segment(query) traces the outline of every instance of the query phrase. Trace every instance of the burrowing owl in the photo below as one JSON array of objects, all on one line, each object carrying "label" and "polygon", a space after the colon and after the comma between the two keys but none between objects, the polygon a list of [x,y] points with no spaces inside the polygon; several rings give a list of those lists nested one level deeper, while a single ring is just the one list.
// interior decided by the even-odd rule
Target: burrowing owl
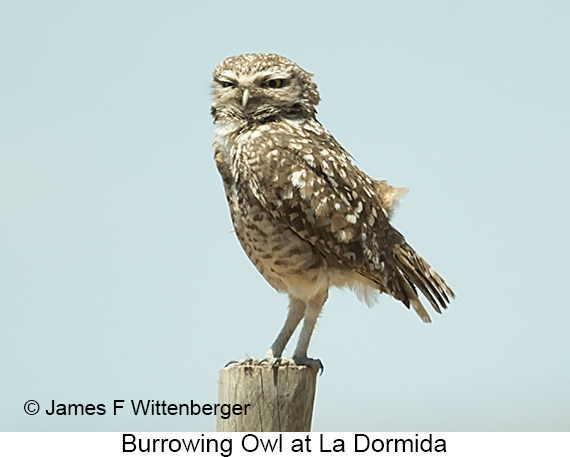
[{"label": "burrowing owl", "polygon": [[380,292],[387,293],[415,310],[425,323],[431,320],[417,295],[419,289],[439,314],[454,293],[441,277],[407,244],[404,238],[389,222],[394,207],[407,191],[370,178],[355,165],[351,157],[325,128],[316,120],[316,109],[320,96],[311,74],[286,58],[272,54],[245,54],[226,59],[214,71],[212,115],[215,123],[215,161],[222,176],[236,234],[243,248],[255,266],[272,287],[289,295],[290,303],[286,322],[267,354],[268,359],[280,359],[287,343],[300,321],[305,319],[293,358],[296,364],[315,364],[319,361],[307,358],[307,349],[317,319],[327,298],[330,286],[347,287],[355,291],[367,304],[371,304]]}]

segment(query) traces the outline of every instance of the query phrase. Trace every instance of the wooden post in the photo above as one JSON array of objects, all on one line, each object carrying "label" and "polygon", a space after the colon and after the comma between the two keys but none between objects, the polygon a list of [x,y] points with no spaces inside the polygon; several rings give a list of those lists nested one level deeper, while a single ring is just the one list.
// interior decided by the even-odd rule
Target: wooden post
[{"label": "wooden post", "polygon": [[288,365],[272,367],[268,364],[258,365],[251,363],[226,367],[219,370],[219,382],[218,403],[232,405],[239,404],[243,405],[249,404],[246,414],[237,415],[231,414],[229,418],[223,419],[218,412],[217,421],[217,432],[309,432],[311,428],[312,415],[316,388],[316,382],[318,367]]}]

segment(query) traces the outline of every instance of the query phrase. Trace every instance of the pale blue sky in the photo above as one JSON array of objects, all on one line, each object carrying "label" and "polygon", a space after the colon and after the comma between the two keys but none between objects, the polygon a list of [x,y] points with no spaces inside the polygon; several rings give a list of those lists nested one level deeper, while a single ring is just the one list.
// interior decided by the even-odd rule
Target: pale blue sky
[{"label": "pale blue sky", "polygon": [[570,209],[570,3],[517,1],[190,2],[184,1],[33,2],[4,0],[0,6],[0,402],[0,431],[214,431],[216,422],[210,417],[135,417],[130,414],[74,417],[27,416],[23,410],[24,401],[106,404],[109,410],[114,399],[214,403],[217,398],[217,370],[232,358],[264,355],[285,319],[287,299],[271,289],[248,261],[233,233],[220,178],[213,161],[209,90],[212,69],[225,57],[246,52],[274,52],[287,56],[314,74],[322,96],[318,117],[369,175],[411,189],[393,221],[411,245],[447,279],[459,298],[429,326],[387,295],[371,310],[349,293],[333,291],[314,335],[309,355],[321,358],[327,369],[318,382],[314,431],[570,431],[570,306],[567,299]]}]

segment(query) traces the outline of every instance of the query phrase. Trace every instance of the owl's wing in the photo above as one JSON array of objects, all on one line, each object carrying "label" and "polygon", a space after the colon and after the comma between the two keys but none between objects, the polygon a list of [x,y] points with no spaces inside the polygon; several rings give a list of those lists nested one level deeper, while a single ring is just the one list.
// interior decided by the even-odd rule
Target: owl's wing
[{"label": "owl's wing", "polygon": [[439,305],[445,308],[453,291],[405,241],[403,236],[390,225],[387,209],[379,192],[384,188],[390,192],[395,189],[389,186],[382,187],[356,167],[350,156],[321,124],[311,123],[302,128],[289,125],[267,124],[259,128],[268,130],[258,135],[254,132],[242,152],[248,175],[247,185],[266,210],[277,220],[310,243],[330,261],[346,266],[376,283],[380,290],[402,301],[408,308],[411,304],[425,322],[430,320],[415,291],[416,287],[426,296],[436,311],[441,313]]}]

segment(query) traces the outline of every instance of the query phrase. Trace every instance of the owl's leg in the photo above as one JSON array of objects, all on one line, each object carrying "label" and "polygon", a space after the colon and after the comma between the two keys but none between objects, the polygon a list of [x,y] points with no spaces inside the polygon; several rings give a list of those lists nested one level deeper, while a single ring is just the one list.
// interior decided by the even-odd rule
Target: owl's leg
[{"label": "owl's leg", "polygon": [[325,290],[308,303],[305,314],[304,321],[297,345],[293,355],[293,359],[297,365],[317,365],[322,369],[322,363],[317,359],[309,359],[307,356],[307,352],[311,337],[317,320],[328,297],[328,290]]},{"label": "owl's leg", "polygon": [[281,358],[283,352],[293,333],[305,314],[306,308],[306,303],[300,300],[291,297],[290,300],[288,316],[287,316],[285,324],[267,354],[267,359],[274,359]]}]

